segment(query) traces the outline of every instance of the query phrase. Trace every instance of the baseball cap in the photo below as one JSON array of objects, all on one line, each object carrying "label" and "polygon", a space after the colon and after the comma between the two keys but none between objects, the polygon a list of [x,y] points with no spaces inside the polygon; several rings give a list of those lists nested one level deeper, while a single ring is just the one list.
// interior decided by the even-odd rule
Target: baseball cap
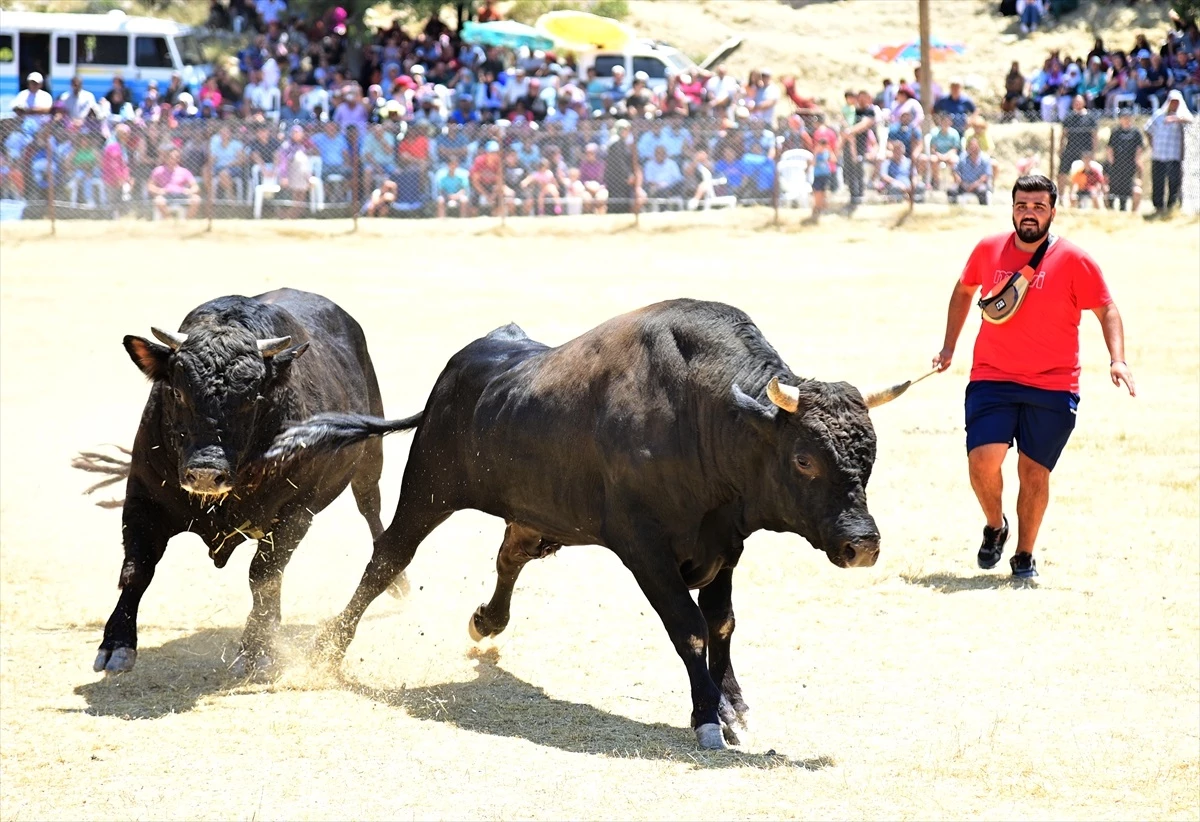
[{"label": "baseball cap", "polygon": [[644,71],[637,71],[634,75],[634,81],[640,81],[647,82],[649,79],[649,75]]},{"label": "baseball cap", "polygon": [[42,74],[38,72],[34,71],[27,75],[27,82],[32,83],[44,84],[44,79]]},{"label": "baseball cap", "polygon": [[490,140],[485,144],[484,148],[486,152],[495,152],[499,150],[499,145],[498,141],[494,140]]}]

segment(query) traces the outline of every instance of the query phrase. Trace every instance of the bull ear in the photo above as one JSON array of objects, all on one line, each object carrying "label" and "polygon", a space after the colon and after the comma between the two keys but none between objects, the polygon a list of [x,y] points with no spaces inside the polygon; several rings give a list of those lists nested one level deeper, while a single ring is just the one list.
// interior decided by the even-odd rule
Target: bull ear
[{"label": "bull ear", "polygon": [[123,345],[131,359],[146,376],[152,380],[161,380],[166,378],[168,373],[167,363],[172,352],[169,348],[149,341],[139,336],[126,335],[123,340]]},{"label": "bull ear", "polygon": [[753,422],[761,424],[773,422],[780,409],[773,404],[765,405],[747,394],[735,383],[732,387],[731,392],[734,405],[739,415],[745,415]]}]

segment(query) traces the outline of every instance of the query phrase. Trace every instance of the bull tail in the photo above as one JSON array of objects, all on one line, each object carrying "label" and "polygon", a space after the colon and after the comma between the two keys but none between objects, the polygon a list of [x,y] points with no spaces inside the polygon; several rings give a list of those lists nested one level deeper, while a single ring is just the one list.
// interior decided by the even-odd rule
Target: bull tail
[{"label": "bull tail", "polygon": [[[71,462],[71,467],[88,472],[108,475],[86,489],[83,493],[89,495],[101,489],[124,480],[129,476],[131,468],[131,451],[121,446],[113,446],[127,458],[116,457],[98,452],[88,451],[80,452]],[[99,500],[95,505],[105,508],[121,507],[123,499]]]},{"label": "bull tail", "polygon": [[401,419],[391,420],[360,414],[328,412],[313,416],[301,423],[292,426],[277,436],[271,446],[262,457],[269,461],[286,461],[296,458],[301,454],[330,453],[375,437],[381,437],[394,432],[411,430],[419,424],[423,416],[423,412]]}]

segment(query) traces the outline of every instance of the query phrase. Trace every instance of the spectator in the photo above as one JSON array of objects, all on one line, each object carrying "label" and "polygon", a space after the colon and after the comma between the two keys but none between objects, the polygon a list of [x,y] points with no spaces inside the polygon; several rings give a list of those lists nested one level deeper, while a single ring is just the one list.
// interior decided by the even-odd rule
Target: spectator
[{"label": "spectator", "polygon": [[643,165],[646,195],[651,198],[671,198],[683,196],[683,175],[677,162],[668,156],[665,146],[661,144],[655,147],[653,157]]},{"label": "spectator", "polygon": [[870,144],[876,121],[874,108],[870,103],[870,96],[866,91],[858,95],[847,92],[847,102],[853,100],[858,107],[853,111],[853,120],[848,122],[848,128],[844,131],[843,166],[843,175],[850,192],[850,201],[846,210],[851,213],[862,202],[865,179],[864,163],[870,152]]},{"label": "spectator", "polygon": [[362,157],[363,169],[368,181],[391,177],[397,171],[396,156],[396,138],[382,123],[375,123],[367,127],[367,132],[363,142]]},{"label": "spectator", "polygon": [[302,126],[294,123],[288,133],[288,137],[279,148],[274,161],[278,182],[285,199],[291,202],[291,209],[287,216],[298,217],[302,213],[309,196],[312,178],[312,162],[313,153]]},{"label": "spectator", "polygon": [[960,157],[955,169],[955,187],[947,191],[947,196],[950,203],[955,204],[960,196],[974,194],[981,205],[988,205],[990,201],[990,192],[993,176],[992,164],[989,157],[981,151],[978,140],[972,138],[966,142],[966,152]]},{"label": "spectator", "polygon": [[679,75],[679,82],[678,86],[687,103],[686,115],[694,116],[700,113],[704,104],[705,87],[698,74],[684,72]]},{"label": "spectator", "polygon": [[[914,67],[913,72],[914,81],[909,85],[918,100],[920,100],[923,93],[921,82],[921,69],[919,65]],[[935,80],[931,82],[932,101],[936,102],[943,97],[941,86]],[[923,107],[928,103],[922,102]]]},{"label": "spectator", "polygon": [[244,164],[246,159],[245,146],[241,141],[233,138],[231,125],[226,120],[218,127],[218,133],[211,138],[209,152],[212,158],[212,166],[215,177],[215,196],[220,197],[223,191],[227,200],[235,200],[234,179],[241,179],[245,172]]},{"label": "spectator", "polygon": [[1152,201],[1155,209],[1153,215],[1146,215],[1147,219],[1166,217],[1179,202],[1182,177],[1182,164],[1185,149],[1184,140],[1184,126],[1193,121],[1192,115],[1178,90],[1171,90],[1166,102],[1147,122],[1145,129],[1150,138],[1151,150]]},{"label": "spectator", "polygon": [[1126,211],[1127,207],[1136,214],[1139,210],[1142,194],[1140,179],[1142,171],[1142,151],[1144,144],[1143,136],[1133,125],[1132,109],[1124,106],[1120,111],[1118,126],[1110,131],[1107,148],[1108,209]]},{"label": "spectator", "polygon": [[461,126],[470,123],[478,123],[481,119],[479,112],[476,110],[473,97],[465,94],[460,94],[456,99],[456,106],[449,118],[449,122]]},{"label": "spectator", "polygon": [[898,122],[888,130],[888,143],[897,142],[902,146],[906,158],[910,160],[920,156],[923,143],[923,137],[920,129],[913,125],[911,111],[902,111]]},{"label": "spectator", "polygon": [[1100,57],[1094,56],[1089,58],[1088,65],[1084,72],[1081,87],[1081,93],[1089,108],[1100,110],[1104,109],[1104,98],[1108,77]]},{"label": "spectator", "polygon": [[888,144],[889,152],[889,159],[881,166],[879,176],[876,182],[876,189],[882,193],[888,201],[899,201],[908,197],[913,188],[912,173],[912,163],[909,157],[905,156],[905,144],[898,140],[890,140]]},{"label": "spectator", "polygon": [[1082,95],[1076,95],[1071,104],[1071,110],[1063,120],[1063,145],[1060,157],[1058,187],[1064,191],[1069,191],[1069,171],[1075,162],[1081,160],[1085,152],[1094,152],[1098,122],[1094,113],[1087,110],[1085,101]]},{"label": "spectator", "polygon": [[1103,168],[1095,159],[1093,151],[1086,151],[1081,159],[1074,162],[1070,170],[1071,195],[1074,207],[1082,209],[1084,198],[1092,208],[1103,208],[1105,199],[1105,180]]},{"label": "spectator", "polygon": [[772,197],[774,186],[774,162],[767,152],[767,148],[762,141],[755,140],[750,142],[741,158],[740,163],[744,176],[742,191],[745,197],[755,200],[768,200]]},{"label": "spectator", "polygon": [[759,118],[768,124],[774,125],[775,119],[775,110],[780,96],[778,87],[772,83],[772,76],[769,68],[761,68],[759,72],[759,79],[753,89],[753,98],[748,101],[748,108],[751,116]]},{"label": "spectator", "polygon": [[[265,121],[255,124],[254,133],[247,145],[247,151],[249,162],[260,167],[263,176],[273,176],[275,158],[282,144],[273,126]],[[300,134],[303,135],[303,128],[300,128]],[[293,125],[293,130],[299,127]]]},{"label": "spectator", "polygon": [[368,122],[370,113],[360,94],[360,89],[352,84],[346,84],[342,89],[342,101],[334,108],[332,120],[343,129],[352,125],[357,127],[360,134]]},{"label": "spectator", "polygon": [[400,169],[408,169],[423,174],[427,172],[434,155],[434,144],[432,138],[435,129],[429,122],[418,122],[411,125],[397,145],[397,159]]},{"label": "spectator", "polygon": [[199,93],[200,107],[203,111],[207,112],[209,116],[215,116],[220,112],[224,99],[218,87],[217,79],[215,75],[211,75],[205,79]]},{"label": "spectator", "polygon": [[995,143],[991,136],[988,122],[981,114],[974,114],[968,121],[968,127],[962,136],[963,145],[973,137],[978,139],[981,150],[989,156],[993,156],[995,152]]},{"label": "spectator", "polygon": [[706,86],[708,106],[712,116],[718,119],[725,119],[734,104],[740,89],[740,85],[735,78],[728,75],[726,66],[722,63],[717,65],[715,74],[708,81]]},{"label": "spectator", "polygon": [[[64,92],[59,99],[64,105],[65,113],[68,118],[75,121],[80,121],[97,108],[97,102],[95,96],[89,91],[83,88],[82,76],[76,75],[71,79],[69,92]],[[14,100],[14,111],[16,104]]]},{"label": "spectator", "polygon": [[645,195],[641,185],[642,180],[641,169],[635,162],[631,145],[630,124],[625,120],[619,120],[615,123],[614,130],[605,159],[605,187],[609,193],[609,209],[619,213],[624,213],[631,210],[639,210]]},{"label": "spectator", "polygon": [[122,123],[117,125],[113,131],[113,138],[104,148],[101,160],[101,176],[106,190],[108,202],[114,207],[114,216],[124,210],[124,204],[130,201],[133,182],[130,170],[130,155],[131,129],[128,124]]},{"label": "spectator", "polygon": [[813,173],[812,185],[813,197],[813,209],[809,219],[815,223],[825,211],[827,194],[834,189],[836,181],[836,153],[828,134],[818,133],[815,137],[815,146],[812,169]]},{"label": "spectator", "polygon": [[1028,34],[1037,29],[1043,18],[1045,11],[1041,0],[1016,0],[1016,12],[1020,19],[1020,29],[1023,34]]},{"label": "spectator", "polygon": [[326,179],[331,175],[345,177],[350,164],[350,147],[348,141],[336,122],[330,121],[323,124],[323,130],[313,135],[311,142],[317,152],[322,164],[321,177]]},{"label": "spectator", "polygon": [[897,88],[891,79],[885,78],[882,82],[882,88],[876,95],[874,99],[874,104],[883,111],[892,111],[895,105],[897,92]]},{"label": "spectator", "polygon": [[592,205],[594,213],[601,214],[606,213],[607,207],[608,191],[604,184],[605,176],[605,160],[599,156],[599,145],[594,142],[589,142],[584,149],[584,154],[578,165],[579,178],[583,185]]},{"label": "spectator", "polygon": [[554,207],[555,213],[561,213],[561,206],[558,202],[560,192],[558,186],[555,173],[551,166],[551,159],[543,157],[539,162],[535,170],[531,171],[520,183],[520,190],[525,191],[532,190],[533,195],[525,195],[526,209],[526,215],[545,215],[547,197],[554,201]]},{"label": "spectator", "polygon": [[397,198],[398,186],[394,180],[387,179],[381,182],[380,186],[373,190],[368,200],[364,205],[363,210],[364,216],[373,217],[382,217],[388,215]]},{"label": "spectator", "polygon": [[255,0],[255,6],[260,26],[260,31],[265,31],[269,24],[280,22],[282,16],[287,10],[287,3],[283,0]]},{"label": "spectator", "polygon": [[439,169],[435,177],[435,191],[437,198],[437,217],[445,218],[448,206],[457,208],[461,216],[468,217],[472,215],[470,199],[471,184],[470,175],[466,169],[460,167],[457,157],[451,155],[445,167]]},{"label": "spectator", "polygon": [[[499,144],[495,139],[485,143],[483,152],[478,154],[472,164],[469,175],[471,190],[476,203],[480,208],[489,209],[498,205],[498,198],[502,177],[502,167]],[[513,197],[513,190],[504,185],[504,198]]]},{"label": "spectator", "polygon": [[930,136],[928,155],[922,155],[920,162],[921,174],[928,174],[932,186],[935,190],[940,187],[940,172],[943,166],[952,172],[957,164],[962,148],[962,141],[960,135],[953,127],[949,114],[942,112],[935,116],[936,127]]},{"label": "spectator", "polygon": [[1017,61],[1013,61],[1005,80],[1005,96],[1002,102],[1001,110],[1005,115],[1002,122],[1010,122],[1017,111],[1027,112],[1033,110],[1032,102],[1026,94],[1026,81],[1024,76],[1021,72]]},{"label": "spectator", "polygon": [[912,125],[919,129],[923,129],[924,114],[923,109],[912,88],[907,85],[902,85],[896,90],[894,105],[890,110],[891,118],[897,122],[904,113],[910,114]]},{"label": "spectator", "polygon": [[1190,101],[1194,103],[1196,98],[1200,93],[1200,54],[1190,58],[1187,52],[1181,50],[1176,52],[1174,59],[1169,70],[1171,86],[1182,93],[1185,105]]},{"label": "spectator", "polygon": [[26,79],[27,87],[16,94],[10,106],[11,110],[18,115],[36,117],[38,122],[44,122],[48,120],[53,106],[53,97],[42,88],[43,78],[41,74],[35,71],[28,74]]},{"label": "spectator", "polygon": [[785,92],[795,107],[797,112],[803,115],[815,113],[818,108],[818,103],[812,96],[806,96],[798,91],[795,86],[795,78],[789,75],[781,78],[781,83]]},{"label": "spectator", "polygon": [[1143,110],[1152,110],[1158,107],[1159,101],[1167,91],[1169,82],[1169,76],[1161,57],[1158,53],[1151,53],[1148,58],[1142,58],[1138,73],[1136,105]]},{"label": "spectator", "polygon": [[781,135],[781,151],[785,152],[791,150],[801,149],[811,151],[813,147],[813,137],[806,128],[802,117],[798,114],[792,114],[786,120]]},{"label": "spectator", "polygon": [[162,103],[170,106],[174,106],[180,93],[186,91],[186,87],[183,83],[180,71],[173,71],[167,87],[160,95]]},{"label": "spectator", "polygon": [[109,91],[103,97],[102,107],[106,118],[111,117],[121,119],[134,119],[134,103],[120,75],[115,75]]},{"label": "spectator", "polygon": [[194,218],[200,206],[199,186],[192,173],[180,164],[180,149],[171,147],[166,154],[166,163],[154,169],[149,180],[148,189],[159,216],[165,218],[169,216],[171,206],[186,205],[188,219]]},{"label": "spectator", "polygon": [[943,112],[950,113],[952,125],[961,132],[965,131],[968,116],[975,113],[976,107],[972,100],[962,93],[962,79],[955,78],[950,81],[950,91],[948,95],[938,100],[933,109],[934,113]]},{"label": "spectator", "polygon": [[1110,116],[1115,115],[1121,105],[1128,103],[1133,104],[1137,98],[1137,80],[1136,71],[1129,65],[1124,54],[1116,51],[1112,56],[1112,64],[1108,70],[1106,83],[1103,90],[1103,94],[1107,111]]}]

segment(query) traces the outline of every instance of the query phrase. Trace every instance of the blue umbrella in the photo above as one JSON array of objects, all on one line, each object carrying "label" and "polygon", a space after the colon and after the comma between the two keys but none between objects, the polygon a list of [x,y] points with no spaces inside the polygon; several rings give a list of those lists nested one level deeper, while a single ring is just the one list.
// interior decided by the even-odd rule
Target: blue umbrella
[{"label": "blue umbrella", "polygon": [[[886,62],[901,61],[920,61],[920,40],[913,40],[890,46],[883,47],[872,52],[875,58]],[[931,60],[942,60],[962,54],[966,49],[962,44],[950,43],[937,37],[932,37],[930,45]]]},{"label": "blue umbrella", "polygon": [[551,50],[554,46],[554,42],[530,26],[509,20],[481,23],[466,21],[460,35],[465,42],[513,49],[527,47],[532,50]]}]

